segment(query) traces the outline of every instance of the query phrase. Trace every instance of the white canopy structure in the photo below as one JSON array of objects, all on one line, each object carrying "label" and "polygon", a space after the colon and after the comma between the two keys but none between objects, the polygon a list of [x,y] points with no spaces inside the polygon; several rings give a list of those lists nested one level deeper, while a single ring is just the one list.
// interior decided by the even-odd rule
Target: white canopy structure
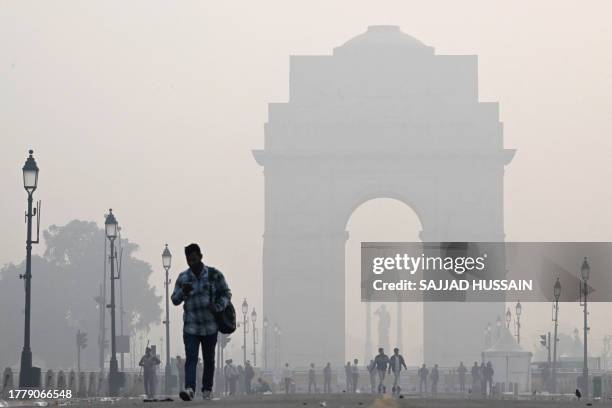
[{"label": "white canopy structure", "polygon": [[505,383],[505,389],[510,390],[509,383],[517,383],[519,392],[530,392],[531,380],[530,365],[532,356],[531,352],[523,350],[514,337],[506,327],[500,329],[500,336],[496,343],[490,348],[484,351],[484,356],[485,362],[491,362],[494,370],[494,375],[493,379],[494,383]]}]

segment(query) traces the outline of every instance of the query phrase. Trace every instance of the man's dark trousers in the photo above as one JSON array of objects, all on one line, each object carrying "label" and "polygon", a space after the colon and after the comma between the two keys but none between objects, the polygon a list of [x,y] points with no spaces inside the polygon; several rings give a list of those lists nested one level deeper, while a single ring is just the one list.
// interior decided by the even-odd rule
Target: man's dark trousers
[{"label": "man's dark trousers", "polygon": [[217,333],[210,335],[202,336],[183,333],[183,337],[184,341],[186,358],[185,365],[185,388],[190,388],[196,391],[196,368],[198,360],[199,348],[201,343],[203,359],[203,368],[202,391],[212,391],[215,363],[215,349],[217,341]]}]

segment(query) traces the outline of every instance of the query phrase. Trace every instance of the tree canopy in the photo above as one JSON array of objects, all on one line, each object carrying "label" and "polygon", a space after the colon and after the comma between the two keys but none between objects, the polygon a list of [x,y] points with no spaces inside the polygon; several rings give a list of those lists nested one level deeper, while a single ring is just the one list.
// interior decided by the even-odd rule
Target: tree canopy
[{"label": "tree canopy", "polygon": [[[45,368],[70,368],[75,366],[77,329],[88,333],[87,346],[81,353],[81,362],[83,369],[97,370],[98,366],[99,307],[95,299],[99,295],[100,287],[103,282],[106,238],[103,229],[93,222],[74,220],[63,226],[51,226],[43,233],[46,249],[43,256],[34,256],[32,262],[31,344],[35,364],[39,364]],[[120,241],[123,249],[121,275],[123,291],[124,321],[124,335],[134,330],[142,330],[160,322],[162,297],[155,294],[155,289],[147,282],[153,270],[150,265],[134,256],[139,246],[124,238]],[[9,264],[0,269],[0,321],[2,336],[0,343],[0,367],[18,365],[23,344],[23,334],[25,299],[24,282],[18,276],[25,273],[25,260],[18,265]],[[116,296],[116,330],[119,335],[119,280],[115,282]],[[110,269],[107,265],[106,277],[107,303],[110,303]],[[107,340],[110,338],[110,309],[106,309]]]}]

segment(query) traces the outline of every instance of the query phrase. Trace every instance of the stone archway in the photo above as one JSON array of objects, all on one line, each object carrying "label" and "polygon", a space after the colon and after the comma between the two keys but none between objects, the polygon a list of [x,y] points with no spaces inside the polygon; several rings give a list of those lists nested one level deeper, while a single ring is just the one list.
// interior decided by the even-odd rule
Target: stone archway
[{"label": "stone archway", "polygon": [[[514,151],[504,149],[502,125],[499,121],[497,104],[478,101],[477,56],[440,56],[430,47],[392,26],[372,26],[364,33],[334,49],[333,56],[291,56],[289,103],[270,103],[268,123],[265,128],[265,149],[254,151],[255,160],[265,168],[265,222],[263,260],[264,316],[281,328],[280,361],[288,360],[295,365],[328,361],[339,365],[344,359],[344,257],[347,220],[360,203],[376,197],[393,197],[405,202],[418,214],[423,226],[422,241],[503,241],[503,185],[504,167],[512,158]],[[503,314],[503,305],[427,303],[424,309],[425,362],[454,366],[459,360],[479,357],[482,346],[482,331],[488,322]]]}]

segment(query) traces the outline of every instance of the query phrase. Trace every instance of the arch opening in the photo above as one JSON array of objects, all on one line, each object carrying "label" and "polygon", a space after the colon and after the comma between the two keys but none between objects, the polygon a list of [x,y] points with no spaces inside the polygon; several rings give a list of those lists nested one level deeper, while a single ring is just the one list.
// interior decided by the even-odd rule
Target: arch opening
[{"label": "arch opening", "polygon": [[[417,366],[423,359],[423,304],[414,302],[373,302],[369,303],[361,302],[360,293],[360,258],[361,242],[419,242],[423,226],[418,215],[409,204],[399,198],[368,197],[357,203],[347,217],[346,228],[348,239],[345,246],[345,338],[346,362],[358,358],[361,364],[367,364],[375,355],[377,348],[385,343],[385,351],[388,355],[396,345],[406,360],[407,364]],[[379,332],[380,320],[385,313],[379,309],[384,306],[389,317],[388,341]],[[370,327],[370,334],[368,335],[368,322]]]}]

